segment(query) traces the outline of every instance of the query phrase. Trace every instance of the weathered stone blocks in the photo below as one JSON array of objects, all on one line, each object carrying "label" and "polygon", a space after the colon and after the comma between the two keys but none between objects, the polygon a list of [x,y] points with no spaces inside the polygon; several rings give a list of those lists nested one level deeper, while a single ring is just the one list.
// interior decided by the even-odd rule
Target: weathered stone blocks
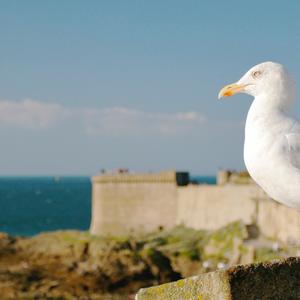
[{"label": "weathered stone blocks", "polygon": [[228,269],[204,274],[155,287],[141,289],[136,296],[136,300],[235,300],[293,300],[300,299],[300,258],[296,257],[292,257],[287,259],[283,260],[264,263],[235,266]]}]

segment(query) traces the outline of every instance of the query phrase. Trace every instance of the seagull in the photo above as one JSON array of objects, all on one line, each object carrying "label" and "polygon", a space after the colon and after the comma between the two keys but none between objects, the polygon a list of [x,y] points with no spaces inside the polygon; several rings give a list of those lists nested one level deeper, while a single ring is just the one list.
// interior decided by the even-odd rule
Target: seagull
[{"label": "seagull", "polygon": [[245,93],[255,97],[248,112],[245,128],[244,159],[246,167],[250,175],[259,186],[273,199],[287,206],[295,208],[300,208],[300,123],[292,115],[292,109],[296,94],[296,87],[295,82],[292,77],[283,65],[273,62],[264,62],[253,67],[242,76],[236,83],[230,84],[221,89],[219,93],[219,99],[223,97],[228,97],[238,93]]}]

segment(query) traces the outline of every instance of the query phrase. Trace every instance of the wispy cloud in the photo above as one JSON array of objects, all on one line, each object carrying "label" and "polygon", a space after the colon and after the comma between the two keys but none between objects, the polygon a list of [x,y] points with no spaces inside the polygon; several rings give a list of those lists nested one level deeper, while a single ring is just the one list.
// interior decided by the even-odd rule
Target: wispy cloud
[{"label": "wispy cloud", "polygon": [[83,116],[84,116],[87,132],[94,135],[109,134],[117,135],[146,133],[171,134],[181,133],[189,130],[196,124],[203,123],[206,119],[197,112],[169,113],[152,113],[121,107],[111,107],[113,108],[97,109],[92,109],[84,110]]},{"label": "wispy cloud", "polygon": [[116,136],[123,135],[150,134],[148,133],[174,135],[186,132],[193,129],[197,125],[205,121],[205,117],[195,111],[174,113],[153,113],[122,107],[98,108],[72,108],[63,106],[59,104],[42,102],[29,99],[21,101],[0,101],[0,126],[45,130],[54,126],[59,126],[61,122],[66,120],[82,124],[82,130],[91,135],[112,135]]},{"label": "wispy cloud", "polygon": [[24,128],[35,129],[45,129],[50,127],[54,125],[58,122],[65,118],[70,114],[67,109],[58,104],[50,104],[32,100],[30,99],[26,99],[20,102],[14,101],[0,101],[0,126],[8,126]]}]

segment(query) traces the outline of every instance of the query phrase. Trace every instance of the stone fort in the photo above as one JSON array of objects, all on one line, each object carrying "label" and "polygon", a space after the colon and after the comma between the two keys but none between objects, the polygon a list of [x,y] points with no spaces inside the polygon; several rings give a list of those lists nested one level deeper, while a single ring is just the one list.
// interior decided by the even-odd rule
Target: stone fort
[{"label": "stone fort", "polygon": [[135,233],[148,232],[162,228],[170,228],[180,224],[197,229],[214,230],[236,220],[241,220],[246,224],[256,224],[263,235],[280,240],[286,243],[300,243],[300,212],[283,206],[269,198],[257,185],[247,178],[224,171],[219,172],[216,185],[194,184],[190,182],[188,173],[171,171],[156,173],[120,173],[112,174],[106,173],[94,176],[92,180],[92,216],[90,232],[95,235],[126,235]]}]

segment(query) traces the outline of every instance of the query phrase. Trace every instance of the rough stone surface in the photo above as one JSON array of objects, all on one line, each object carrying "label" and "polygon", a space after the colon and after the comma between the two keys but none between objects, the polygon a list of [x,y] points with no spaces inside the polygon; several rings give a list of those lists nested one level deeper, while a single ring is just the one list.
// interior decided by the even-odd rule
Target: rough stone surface
[{"label": "rough stone surface", "polygon": [[226,272],[213,272],[180,280],[176,282],[155,287],[151,287],[146,289],[141,289],[137,295],[135,300],[231,300],[230,295],[230,288],[227,277]]},{"label": "rough stone surface", "polygon": [[295,300],[300,299],[300,257],[293,257],[283,260],[264,263],[236,266],[228,269],[205,274],[163,285],[140,290],[136,297],[137,300],[182,300],[186,299],[193,300],[268,300]]}]

